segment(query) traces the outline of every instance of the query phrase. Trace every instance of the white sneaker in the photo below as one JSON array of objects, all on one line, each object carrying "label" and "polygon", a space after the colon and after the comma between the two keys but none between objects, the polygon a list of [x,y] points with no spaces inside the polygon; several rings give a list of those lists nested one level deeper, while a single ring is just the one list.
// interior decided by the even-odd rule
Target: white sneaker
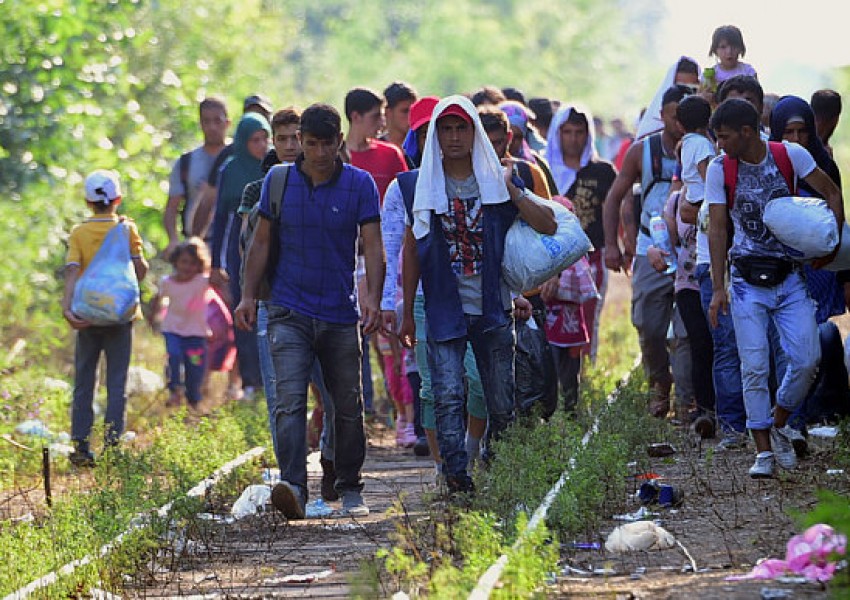
[{"label": "white sneaker", "polygon": [[786,424],[786,425],[778,429],[779,432],[788,439],[789,439],[794,449],[796,456],[800,457],[806,454],[808,447],[807,441],[802,432]]},{"label": "white sneaker", "polygon": [[749,470],[749,474],[751,478],[758,479],[772,478],[774,476],[775,466],[775,458],[773,452],[761,452],[757,454],[755,462]]},{"label": "white sneaker", "polygon": [[797,457],[791,439],[785,432],[787,426],[779,429],[775,428],[771,428],[770,433],[770,438],[772,449],[774,453],[776,461],[782,469],[790,470],[795,468],[797,464]]},{"label": "white sneaker", "polygon": [[365,517],[369,515],[369,509],[363,500],[361,493],[355,490],[347,490],[343,492],[342,499],[342,508],[341,513],[353,517]]}]

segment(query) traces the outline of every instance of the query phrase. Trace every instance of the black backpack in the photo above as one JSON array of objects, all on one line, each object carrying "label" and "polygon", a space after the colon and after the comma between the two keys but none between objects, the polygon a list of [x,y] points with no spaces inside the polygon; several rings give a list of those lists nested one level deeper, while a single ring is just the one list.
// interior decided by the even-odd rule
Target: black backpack
[{"label": "black backpack", "polygon": [[651,167],[652,179],[646,187],[646,189],[641,188],[641,193],[633,195],[635,212],[634,217],[636,222],[640,227],[643,200],[647,197],[656,184],[664,182],[668,183],[673,181],[669,178],[662,177],[662,168],[663,150],[661,140],[661,133],[655,133],[644,139],[643,143],[649,143],[650,147]]},{"label": "black backpack", "polygon": [[[279,259],[279,229],[280,211],[288,181],[291,164],[273,166],[266,176],[269,187],[270,201],[272,218],[270,222],[270,243],[265,275],[261,281],[257,296],[257,300],[268,300],[271,295],[271,282],[276,270]],[[255,202],[247,216],[246,226],[240,235],[240,251],[242,258],[240,269],[240,284],[244,293],[245,277],[245,267],[259,217],[259,202]]]}]

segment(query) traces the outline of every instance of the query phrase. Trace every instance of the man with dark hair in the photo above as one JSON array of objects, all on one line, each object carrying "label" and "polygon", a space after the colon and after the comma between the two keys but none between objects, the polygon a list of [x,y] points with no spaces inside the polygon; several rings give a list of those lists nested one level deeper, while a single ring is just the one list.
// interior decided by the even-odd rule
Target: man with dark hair
[{"label": "man with dark hair", "polygon": [[411,105],[417,100],[417,94],[414,88],[405,82],[396,81],[389,85],[384,91],[384,97],[385,103],[384,112],[386,127],[386,132],[380,139],[401,148],[409,129],[408,117]]},{"label": "man with dark hair", "polygon": [[506,99],[516,101],[524,105],[528,105],[527,104],[524,93],[520,90],[514,87],[502,87],[502,92]]},{"label": "man with dark hair", "polygon": [[[225,162],[232,156],[233,148],[232,144],[227,144],[219,153],[212,165],[207,178],[207,183],[199,197],[195,214],[191,222],[193,234],[205,238],[211,235],[210,227],[212,223],[218,192],[218,180],[221,169]],[[272,104],[266,97],[260,94],[254,94],[245,98],[243,102],[243,115],[249,113],[255,113],[261,116],[268,122],[272,111]]]},{"label": "man with dark hair", "polygon": [[349,159],[351,164],[365,170],[371,174],[377,184],[380,198],[382,203],[386,189],[397,173],[407,171],[407,164],[399,147],[376,138],[383,127],[383,99],[373,91],[365,88],[354,88],[345,97],[345,112],[349,125],[343,152]]},{"label": "man with dark hair", "polygon": [[[717,325],[717,315],[731,310],[726,284],[727,256],[732,265],[730,278],[731,308],[740,359],[747,421],[758,451],[756,459],[748,474],[755,478],[773,477],[776,463],[787,470],[797,466],[794,445],[804,440],[787,425],[788,418],[804,399],[814,378],[820,357],[820,349],[814,305],[801,274],[801,265],[788,257],[786,250],[763,221],[764,208],[772,199],[793,195],[796,179],[802,179],[826,200],[835,217],[840,231],[844,221],[842,193],[803,147],[789,142],[765,143],[759,132],[760,114],[751,103],[733,98],[721,103],[712,116],[710,124],[716,135],[718,146],[726,154],[713,160],[707,169],[705,197],[709,205],[709,240],[713,293],[709,308],[709,319],[713,327]],[[768,326],[771,321],[777,329],[786,361],[785,373],[776,394],[776,407],[772,409],[768,386],[769,350]],[[727,224],[731,217],[735,236],[729,248]],[[815,261],[816,268],[833,260],[833,255]]]},{"label": "man with dark hair", "polygon": [[[596,250],[588,254],[600,298],[586,302],[583,306],[591,342],[587,346],[573,350],[572,368],[581,368],[577,349],[595,361],[598,341],[598,327],[607,287],[608,276],[605,268],[603,251],[605,240],[603,225],[603,205],[616,176],[616,172],[611,163],[600,158],[595,150],[593,120],[589,110],[573,106],[562,106],[554,116],[548,140],[546,156],[558,188],[552,192],[567,197],[571,202],[584,230]],[[545,296],[555,292],[550,288]]]},{"label": "man with dark hair", "polygon": [[621,170],[611,186],[603,206],[604,247],[606,267],[614,271],[629,270],[630,257],[622,255],[618,242],[621,204],[626,196],[632,199],[632,187],[634,183],[641,183],[640,210],[636,206],[633,217],[637,223],[624,222],[627,252],[634,248],[635,254],[632,267],[632,322],[638,331],[643,363],[650,387],[650,414],[663,419],[669,411],[669,396],[672,380],[667,342],[667,332],[673,312],[674,283],[672,276],[656,272],[647,258],[647,251],[652,242],[649,230],[649,221],[652,215],[660,215],[666,202],[676,167],[675,147],[681,137],[676,111],[679,103],[691,90],[683,86],[675,84],[662,94],[660,117],[664,129],[634,142],[627,152]]},{"label": "man with dark hair", "polygon": [[747,75],[738,75],[729,79],[722,84],[718,90],[718,99],[720,103],[730,98],[738,98],[743,99],[751,103],[761,115],[763,109],[764,99],[764,93],[762,87],[757,78]]},{"label": "man with dark hair", "polygon": [[551,235],[557,227],[551,210],[531,200],[529,193],[516,185],[510,171],[502,168],[482,128],[474,105],[464,96],[445,97],[434,109],[418,176],[403,174],[398,177],[404,198],[407,224],[403,264],[404,314],[399,336],[406,347],[413,347],[416,341],[413,311],[415,295],[421,272],[428,332],[428,354],[436,412],[437,435],[449,492],[471,492],[473,483],[467,472],[468,455],[465,448],[463,363],[468,340],[472,343],[482,380],[488,410],[487,457],[493,454],[492,440],[499,437],[514,419],[514,336],[510,294],[501,274],[505,235],[518,214],[536,231]]},{"label": "man with dark hair", "polygon": [[829,141],[837,126],[842,109],[842,102],[840,94],[834,90],[826,89],[822,89],[813,93],[810,104],[815,116],[815,121],[817,134],[832,157],[832,149],[829,145]]},{"label": "man with dark hair", "polygon": [[271,120],[273,150],[276,154],[279,162],[294,162],[302,150],[298,141],[297,134],[300,124],[301,115],[299,110],[293,107],[287,107],[274,113]]},{"label": "man with dark hair", "polygon": [[512,162],[517,174],[523,181],[526,187],[538,196],[549,199],[552,193],[549,188],[544,172],[535,163],[511,155],[509,151],[513,134],[510,122],[505,112],[498,108],[490,105],[483,105],[477,109],[482,125],[499,159],[506,158]]},{"label": "man with dark hair", "polygon": [[532,120],[532,123],[543,139],[548,139],[548,132],[554,113],[560,107],[560,102],[538,97],[532,98],[528,101],[528,106],[535,116]]},{"label": "man with dark hair", "polygon": [[496,105],[507,100],[506,96],[504,94],[498,87],[491,85],[485,85],[478,89],[478,90],[471,94],[470,98],[473,104],[477,107],[487,104]]},{"label": "man with dark hair", "polygon": [[[380,326],[379,304],[385,271],[378,193],[373,178],[363,170],[342,162],[338,154],[342,139],[339,113],[330,105],[314,104],[302,113],[299,135],[303,151],[289,171],[274,230],[270,220],[274,218],[268,182],[276,171],[270,171],[261,194],[259,218],[247,256],[242,300],[235,312],[237,326],[250,330],[256,321],[256,299],[260,281],[265,275],[272,243],[278,245],[280,258],[275,266],[271,284],[268,330],[276,379],[277,403],[271,435],[276,435],[282,481],[272,489],[272,503],[289,519],[304,519],[307,498],[306,437],[307,386],[314,359],[319,359],[334,406],[334,464],[337,478],[335,487],[342,499],[342,510],[353,516],[366,516],[369,511],[361,496],[363,486],[361,471],[366,453],[361,386],[361,345],[359,320],[366,335]],[[365,264],[365,294],[354,293],[357,240],[361,238]]]},{"label": "man with dark hair", "polygon": [[[208,185],[207,180],[216,158],[225,147],[225,136],[230,123],[224,101],[215,97],[208,97],[201,102],[199,108],[200,123],[204,139],[203,144],[191,151],[184,154],[175,162],[170,175],[168,200],[163,217],[164,225],[169,241],[164,255],[168,256],[184,236],[194,235],[193,218],[201,195]],[[178,229],[178,215],[181,221]]]}]

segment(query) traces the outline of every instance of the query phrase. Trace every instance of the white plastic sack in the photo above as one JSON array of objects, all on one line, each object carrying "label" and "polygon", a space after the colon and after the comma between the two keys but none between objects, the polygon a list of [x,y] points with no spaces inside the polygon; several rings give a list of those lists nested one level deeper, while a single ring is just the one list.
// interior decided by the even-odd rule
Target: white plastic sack
[{"label": "white plastic sack", "polygon": [[592,249],[591,242],[582,229],[578,218],[563,206],[554,202],[534,197],[534,201],[552,209],[557,223],[557,231],[552,235],[545,235],[536,231],[521,218],[517,218],[506,234],[502,271],[505,281],[511,290],[521,292],[533,289],[573,264]]},{"label": "white plastic sack", "polygon": [[72,312],[80,318],[94,325],[111,325],[129,322],[135,315],[140,298],[139,287],[130,255],[129,240],[129,226],[122,221],[111,229],[86,270],[76,283],[71,306]]},{"label": "white plastic sack", "polygon": [[238,499],[234,503],[230,512],[234,518],[239,519],[252,515],[257,514],[260,509],[271,500],[271,488],[267,485],[248,485]]},{"label": "white plastic sack", "polygon": [[765,208],[763,218],[765,225],[781,243],[785,245],[789,256],[794,259],[805,260],[826,256],[834,250],[839,240],[837,226],[834,215],[824,200],[810,197],[780,197],[769,202]]}]

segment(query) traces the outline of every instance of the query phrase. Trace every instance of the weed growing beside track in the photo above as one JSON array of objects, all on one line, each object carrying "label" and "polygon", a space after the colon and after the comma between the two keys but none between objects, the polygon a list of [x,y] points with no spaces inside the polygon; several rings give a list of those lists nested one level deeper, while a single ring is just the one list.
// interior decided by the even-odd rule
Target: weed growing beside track
[{"label": "weed growing beside track", "polygon": [[[51,597],[65,597],[82,593],[93,587],[109,590],[121,590],[124,574],[137,572],[150,552],[159,547],[162,538],[179,526],[181,521],[203,509],[204,499],[186,498],[183,494],[223,463],[252,447],[266,442],[267,428],[265,416],[253,406],[232,404],[223,407],[213,415],[188,424],[184,413],[177,413],[151,432],[152,443],[145,448],[133,447],[113,450],[102,457],[92,471],[94,482],[88,491],[64,495],[56,501],[51,509],[31,522],[21,521],[0,523],[0,556],[6,557],[4,569],[0,570],[0,595],[6,595],[69,562],[87,555],[97,555],[100,548],[128,527],[133,519],[170,501],[175,502],[167,519],[151,520],[149,527],[137,530],[123,540],[119,548],[79,569],[42,594]],[[223,479],[215,494],[233,495],[242,482],[237,473]]]}]

